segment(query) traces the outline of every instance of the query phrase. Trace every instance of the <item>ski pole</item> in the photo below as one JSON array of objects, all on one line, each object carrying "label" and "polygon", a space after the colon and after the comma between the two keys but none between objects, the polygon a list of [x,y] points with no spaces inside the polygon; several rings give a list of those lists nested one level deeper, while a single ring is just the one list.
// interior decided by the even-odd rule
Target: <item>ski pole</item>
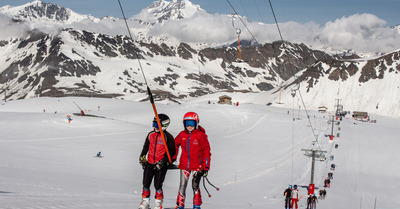
[{"label": "ski pole", "polygon": [[203,178],[203,185],[206,192],[207,192],[209,198],[210,197],[211,198],[212,197],[207,188],[206,187],[205,182],[205,178]]},{"label": "ski pole", "polygon": [[212,197],[207,188],[206,189],[205,181],[206,179],[208,183],[218,191],[220,190],[220,189],[211,183],[208,179],[208,177],[203,177],[203,184],[204,188],[206,191],[209,197]]},{"label": "ski pole", "polygon": [[[218,191],[221,189],[219,188],[214,185],[209,181],[208,177],[205,177],[205,178],[209,184],[213,187]],[[204,179],[203,178],[203,180],[204,180]]]}]

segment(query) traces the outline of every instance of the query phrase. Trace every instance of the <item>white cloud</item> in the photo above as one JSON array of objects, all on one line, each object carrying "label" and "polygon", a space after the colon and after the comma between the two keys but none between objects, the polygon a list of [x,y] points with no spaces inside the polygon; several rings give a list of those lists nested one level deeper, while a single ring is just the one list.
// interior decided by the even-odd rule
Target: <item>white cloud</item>
[{"label": "white cloud", "polygon": [[[84,30],[97,33],[106,34],[114,36],[119,35],[124,35],[128,36],[128,34],[125,23],[122,19],[118,20],[110,19],[103,19],[97,22],[95,22],[89,19],[88,19],[78,22],[70,23],[69,27],[80,30]],[[128,23],[130,27],[133,27],[137,25],[134,21],[129,21]]]},{"label": "white cloud", "polygon": [[[400,35],[396,30],[386,26],[386,22],[371,14],[357,14],[347,17],[343,17],[332,22],[328,22],[322,26],[313,22],[303,23],[292,22],[278,23],[284,40],[286,40],[297,43],[304,43],[308,45],[315,46],[319,45],[340,51],[353,49],[352,50],[360,52],[387,52],[400,49]],[[225,15],[214,14],[200,15],[196,15],[191,18],[178,20],[171,20],[166,22],[162,25],[158,24],[151,28],[148,35],[151,36],[170,36],[184,42],[226,43],[236,41],[237,37],[235,27],[241,28],[241,39],[252,39],[251,35],[240,21],[236,19],[233,27],[231,18]],[[251,32],[260,43],[272,42],[280,39],[278,31],[275,24],[262,24],[254,22],[245,22]]]},{"label": "white cloud", "polygon": [[25,35],[27,30],[28,30],[28,26],[25,23],[21,22],[16,23],[10,18],[1,14],[0,15],[0,29],[1,33],[0,34],[0,38],[1,40],[5,40],[11,38],[20,37]]},{"label": "white cloud", "polygon": [[322,41],[328,45],[333,47],[347,49],[353,49],[364,52],[387,52],[393,50],[400,49],[400,35],[394,30],[386,26],[386,22],[371,14],[357,14],[347,17],[343,17],[333,22],[326,23],[321,33]]},{"label": "white cloud", "polygon": [[176,20],[172,20],[168,21],[163,24],[159,24],[150,29],[149,34],[151,36],[171,36],[176,38],[184,42],[201,42],[216,43],[227,42],[233,40],[235,36],[235,31],[232,26],[230,18],[226,16],[218,15],[213,15],[202,13],[202,15],[194,15],[193,17],[184,19]]},{"label": "white cloud", "polygon": [[[284,40],[290,41],[296,43],[304,43],[309,46],[319,48],[327,48],[338,51],[351,50],[358,52],[367,53],[389,52],[400,49],[400,33],[395,29],[386,26],[386,22],[371,14],[357,14],[347,17],[343,17],[332,22],[328,22],[324,25],[320,25],[312,22],[304,23],[290,22],[278,23]],[[171,37],[171,39],[189,43],[209,43],[213,45],[221,45],[233,42],[237,40],[236,27],[241,28],[241,40],[245,39],[249,40],[253,38],[238,18],[234,18],[233,24],[231,18],[227,15],[215,14],[211,14],[204,12],[198,12],[190,17],[178,20],[171,20],[167,21],[162,24],[155,24],[148,28],[140,24],[132,19],[128,19],[128,23],[135,40],[140,33],[142,37]],[[75,22],[65,25],[58,23],[49,24],[45,22],[39,22],[32,24],[22,23],[24,22],[15,23],[8,17],[0,15],[0,31],[0,39],[6,39],[9,37],[18,37],[26,31],[34,28],[29,28],[28,25],[50,34],[58,33],[59,28],[72,28],[111,35],[128,35],[124,21],[120,19],[104,19],[95,21],[87,19],[79,22]],[[255,22],[250,22],[242,18],[251,32],[259,43],[269,43],[274,41],[281,40],[275,24],[266,24]],[[138,15],[134,18],[140,18]]]}]

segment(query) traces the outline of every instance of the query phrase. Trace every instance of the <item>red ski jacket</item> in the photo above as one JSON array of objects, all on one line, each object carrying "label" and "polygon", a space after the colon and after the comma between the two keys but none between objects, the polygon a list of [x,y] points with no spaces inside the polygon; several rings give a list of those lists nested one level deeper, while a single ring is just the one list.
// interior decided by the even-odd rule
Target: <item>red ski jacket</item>
[{"label": "red ski jacket", "polygon": [[190,171],[194,171],[200,169],[209,170],[210,168],[211,153],[210,150],[211,150],[207,135],[206,134],[204,129],[200,125],[198,130],[197,128],[191,132],[185,130],[180,132],[175,139],[176,155],[175,153],[174,159],[176,159],[180,146],[182,150],[179,165],[179,169]]},{"label": "red ski jacket", "polygon": [[[165,146],[160,132],[156,132],[152,131],[148,135],[146,139],[140,156],[142,156],[147,154],[147,162],[151,164],[156,164],[158,161],[162,160],[165,165],[168,161],[168,157],[165,150]],[[169,132],[165,131],[164,130],[164,135],[165,135],[168,148],[171,157],[175,155],[174,138]]]}]

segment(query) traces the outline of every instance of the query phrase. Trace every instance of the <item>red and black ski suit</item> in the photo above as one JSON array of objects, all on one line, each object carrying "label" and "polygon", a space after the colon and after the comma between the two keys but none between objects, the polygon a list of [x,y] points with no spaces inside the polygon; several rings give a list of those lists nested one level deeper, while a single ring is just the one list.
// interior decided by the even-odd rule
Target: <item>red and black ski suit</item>
[{"label": "red and black ski suit", "polygon": [[[184,206],[187,185],[191,172],[193,172],[192,184],[193,192],[194,192],[193,205],[201,205],[202,203],[199,185],[202,175],[201,175],[204,171],[208,171],[210,168],[211,153],[210,150],[211,150],[207,135],[206,134],[204,129],[200,125],[198,128],[190,132],[187,130],[181,131],[175,139],[176,155],[177,155],[180,147],[181,147],[181,154],[179,162],[180,176],[180,185],[177,200],[177,206]],[[175,160],[177,156],[174,156]]]},{"label": "red and black ski suit", "polygon": [[[142,197],[146,198],[150,197],[150,186],[154,176],[154,186],[156,190],[156,199],[162,199],[163,195],[162,186],[168,169],[168,165],[169,161],[165,146],[160,132],[151,131],[147,136],[140,156],[144,156],[147,155],[147,162],[144,167],[143,178],[143,190]],[[168,131],[163,131],[164,133],[170,155],[171,156],[175,156],[175,147],[174,138]],[[161,161],[163,166],[158,172],[155,168],[157,162]]]}]

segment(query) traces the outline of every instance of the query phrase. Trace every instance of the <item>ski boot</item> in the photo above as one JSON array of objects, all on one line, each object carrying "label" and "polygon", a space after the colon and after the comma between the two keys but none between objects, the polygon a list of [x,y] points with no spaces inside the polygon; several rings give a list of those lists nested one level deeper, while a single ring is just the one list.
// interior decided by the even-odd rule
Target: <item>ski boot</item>
[{"label": "ski boot", "polygon": [[184,205],[185,199],[183,195],[179,192],[178,194],[177,201],[177,206],[173,209],[184,209]]},{"label": "ski boot", "polygon": [[149,209],[150,208],[150,204],[149,203],[150,199],[148,198],[142,198],[142,201],[139,206],[139,209]]},{"label": "ski boot", "polygon": [[162,206],[163,200],[161,199],[156,199],[155,201],[155,205],[154,209],[162,209],[163,207]]}]

